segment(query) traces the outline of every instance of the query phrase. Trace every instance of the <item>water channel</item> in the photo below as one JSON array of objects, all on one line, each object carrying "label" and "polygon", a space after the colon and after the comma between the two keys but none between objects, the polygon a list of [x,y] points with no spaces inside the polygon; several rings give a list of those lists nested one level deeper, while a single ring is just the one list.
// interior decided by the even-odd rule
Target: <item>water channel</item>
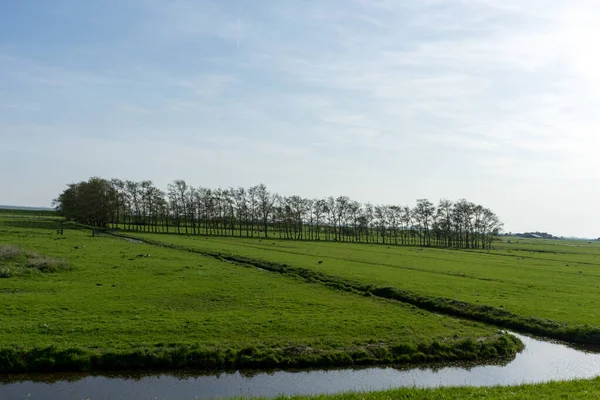
[{"label": "water channel", "polygon": [[351,391],[366,391],[402,387],[475,386],[508,385],[594,377],[600,374],[600,353],[577,349],[562,344],[539,340],[526,336],[514,334],[524,342],[526,349],[505,365],[487,365],[468,367],[449,367],[408,369],[380,368],[305,371],[301,372],[262,372],[249,375],[238,372],[199,376],[162,374],[130,376],[90,375],[65,374],[59,375],[26,375],[14,376],[0,375],[0,400],[88,399],[93,400],[146,399],[202,399],[237,396],[262,396],[273,397],[279,394],[315,394]]}]

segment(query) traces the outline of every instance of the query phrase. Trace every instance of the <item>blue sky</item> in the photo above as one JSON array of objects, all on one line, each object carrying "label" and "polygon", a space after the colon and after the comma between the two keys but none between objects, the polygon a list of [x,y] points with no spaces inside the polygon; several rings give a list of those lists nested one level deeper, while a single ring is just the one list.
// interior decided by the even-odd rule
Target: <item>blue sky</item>
[{"label": "blue sky", "polygon": [[0,204],[47,206],[66,184],[95,175],[137,180],[150,179],[163,188],[175,178],[204,187],[250,186],[262,182],[279,194],[318,197],[343,194],[364,202],[412,205],[417,198],[466,198],[492,208],[505,223],[507,231],[540,230],[562,235],[600,236],[598,153],[600,149],[600,54],[597,50],[600,28],[594,17],[600,14],[598,1],[517,0],[371,0],[201,1],[165,0],[43,1],[0,1]]}]

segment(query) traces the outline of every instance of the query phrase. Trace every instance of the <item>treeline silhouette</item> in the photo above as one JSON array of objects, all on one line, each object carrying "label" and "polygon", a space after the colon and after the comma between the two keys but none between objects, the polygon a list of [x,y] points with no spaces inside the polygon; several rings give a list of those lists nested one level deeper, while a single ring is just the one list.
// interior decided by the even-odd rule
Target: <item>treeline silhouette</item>
[{"label": "treeline silhouette", "polygon": [[159,189],[150,181],[137,182],[93,177],[86,181],[71,184],[52,202],[57,211],[68,220],[98,227],[135,231],[224,236],[279,238],[301,240],[313,240],[487,249],[502,229],[503,224],[491,210],[463,199],[453,202],[442,198],[436,206],[427,199],[418,199],[415,206],[361,204],[345,196],[311,199],[294,196],[283,196],[270,192],[263,183],[249,188],[210,189],[190,186],[183,180],[176,180],[169,184],[166,192]]}]

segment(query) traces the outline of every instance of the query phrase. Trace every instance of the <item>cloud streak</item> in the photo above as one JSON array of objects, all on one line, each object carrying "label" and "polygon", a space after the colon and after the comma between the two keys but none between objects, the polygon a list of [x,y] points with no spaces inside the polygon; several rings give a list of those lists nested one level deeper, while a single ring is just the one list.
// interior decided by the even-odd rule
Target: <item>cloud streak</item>
[{"label": "cloud streak", "polygon": [[[279,192],[296,191],[304,195],[330,195],[330,189],[356,196],[360,201],[409,203],[417,197],[470,197],[497,210],[511,230],[535,229],[548,215],[535,216],[535,207],[525,206],[517,199],[556,198],[555,207],[564,207],[560,190],[570,190],[600,202],[599,194],[589,190],[597,167],[600,58],[594,50],[600,31],[592,17],[600,11],[598,3],[588,0],[570,4],[561,1],[425,0],[406,2],[379,0],[280,2],[247,2],[127,0],[113,10],[96,11],[92,28],[99,32],[83,46],[58,36],[54,54],[31,50],[40,45],[26,39],[0,43],[0,87],[4,92],[0,113],[3,153],[20,151],[20,157],[31,160],[45,151],[43,138],[57,138],[75,164],[92,159],[99,175],[118,173],[100,163],[103,154],[121,160],[137,152],[168,152],[161,170],[150,157],[142,159],[141,166],[118,161],[119,170],[132,170],[131,178],[165,180],[181,177],[217,185],[271,183]],[[60,17],[48,10],[45,17],[84,22],[71,33],[84,32],[89,19],[80,14],[85,8],[72,9],[59,3]],[[81,145],[103,150],[97,158],[80,157]],[[96,39],[112,25],[118,27],[119,36],[106,35],[107,43]],[[572,235],[577,227],[564,224],[556,229]],[[66,169],[56,180],[72,181]],[[42,204],[55,194],[45,193],[39,197]],[[565,186],[551,187],[552,180]],[[373,192],[368,199],[364,187]]]}]

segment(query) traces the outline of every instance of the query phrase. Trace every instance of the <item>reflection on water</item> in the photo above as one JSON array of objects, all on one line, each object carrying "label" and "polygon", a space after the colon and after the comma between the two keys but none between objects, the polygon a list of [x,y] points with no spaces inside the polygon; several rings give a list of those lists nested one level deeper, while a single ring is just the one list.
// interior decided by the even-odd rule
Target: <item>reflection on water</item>
[{"label": "reflection on water", "polygon": [[371,368],[355,370],[342,370],[289,372],[281,371],[266,373],[243,374],[239,372],[205,376],[173,375],[142,375],[126,377],[113,376],[65,375],[29,375],[2,377],[6,383],[0,385],[0,399],[55,399],[168,399],[186,399],[240,396],[264,396],[273,397],[279,394],[308,394],[331,393],[354,390],[359,391],[377,390],[409,386],[426,387],[470,385],[474,386],[505,385],[594,377],[600,374],[600,354],[583,351],[560,344],[543,341],[516,334],[525,343],[525,349],[510,362],[504,365],[426,368],[401,370],[390,368]]}]

